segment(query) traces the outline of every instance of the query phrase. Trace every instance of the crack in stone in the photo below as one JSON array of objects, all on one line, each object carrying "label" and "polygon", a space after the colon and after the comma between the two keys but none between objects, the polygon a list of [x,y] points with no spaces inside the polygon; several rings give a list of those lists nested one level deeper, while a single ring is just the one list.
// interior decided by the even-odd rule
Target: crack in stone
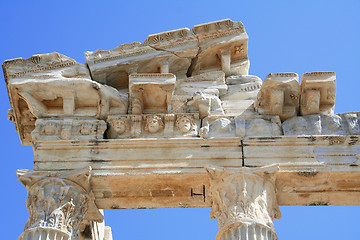
[{"label": "crack in stone", "polygon": [[193,68],[196,63],[198,59],[198,57],[201,51],[200,42],[198,37],[193,31],[193,35],[196,37],[197,41],[197,46],[198,46],[197,48],[198,50],[195,57],[191,59],[191,63],[187,71],[186,75],[187,77],[191,77],[193,70]]},{"label": "crack in stone", "polygon": [[188,57],[182,57],[177,54],[176,53],[165,49],[159,48],[152,46],[149,45],[149,47],[153,48],[154,50],[167,52],[172,54],[180,58],[183,58],[188,59]]}]

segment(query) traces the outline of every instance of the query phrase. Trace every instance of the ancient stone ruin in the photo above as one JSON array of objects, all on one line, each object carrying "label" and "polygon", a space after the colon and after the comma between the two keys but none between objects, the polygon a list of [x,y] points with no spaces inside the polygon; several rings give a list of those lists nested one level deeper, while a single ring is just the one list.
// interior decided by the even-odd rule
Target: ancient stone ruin
[{"label": "ancient stone ruin", "polygon": [[85,53],[86,63],[80,63],[59,53],[38,54],[28,59],[17,58],[5,61],[3,66],[11,107],[7,117],[14,122],[23,145],[32,145],[34,152],[34,170],[18,170],[17,175],[29,193],[26,202],[30,215],[19,240],[57,239],[66,240],[112,240],[111,229],[104,225],[102,209],[141,208],[212,207],[210,218],[217,218],[219,225],[218,240],[242,239],[254,240],[260,239],[273,240],[277,239],[272,219],[282,217],[278,205],[360,205],[360,175],[359,158],[360,112],[334,114],[336,86],[335,72],[314,72],[301,74],[301,85],[298,73],[270,73],[263,82],[258,76],[249,75],[248,36],[242,23],[227,19],[195,26],[191,29],[185,28],[151,35],[142,43],[123,44],[112,50],[98,50]]}]

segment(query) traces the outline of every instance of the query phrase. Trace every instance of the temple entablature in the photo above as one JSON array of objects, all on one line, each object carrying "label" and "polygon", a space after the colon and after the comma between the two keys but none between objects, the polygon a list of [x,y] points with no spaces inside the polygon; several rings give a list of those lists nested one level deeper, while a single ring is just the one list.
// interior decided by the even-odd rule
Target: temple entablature
[{"label": "temple entablature", "polygon": [[22,144],[34,146],[34,171],[18,170],[18,178],[28,190],[27,205],[30,217],[19,240],[52,239],[86,240],[80,236],[82,232],[100,233],[88,239],[111,240],[108,230],[106,238],[100,209],[179,207],[212,207],[211,217],[219,220],[218,240],[240,239],[256,239],[277,240],[272,219],[280,217],[278,205],[297,205],[360,204],[360,112],[335,113],[336,77],[334,72],[318,72],[304,73],[301,80],[297,73],[270,73],[264,80],[254,75],[249,75],[248,36],[242,23],[225,20],[196,25],[191,29],[185,28],[149,35],[143,43],[137,42],[121,45],[112,50],[99,50],[85,52],[86,63],[80,63],[59,53],[39,54],[27,59],[19,58],[5,61],[3,67],[11,106],[7,118],[14,122]]},{"label": "temple entablature", "polygon": [[248,37],[241,22],[234,22],[228,19],[194,26],[192,30],[185,28],[151,35],[142,43],[124,44],[110,51],[100,50],[85,53],[87,63],[83,64],[63,55],[56,53],[34,55],[28,59],[15,59],[6,61],[3,65],[12,107],[7,116],[15,124],[24,145],[39,141],[150,138],[230,138],[235,137],[242,138],[258,136],[333,135],[359,134],[358,113],[334,114],[335,94],[335,72],[315,72],[302,74],[301,85],[297,73],[281,73],[269,74],[263,82],[258,76],[248,75],[249,61],[247,57],[247,43]]}]

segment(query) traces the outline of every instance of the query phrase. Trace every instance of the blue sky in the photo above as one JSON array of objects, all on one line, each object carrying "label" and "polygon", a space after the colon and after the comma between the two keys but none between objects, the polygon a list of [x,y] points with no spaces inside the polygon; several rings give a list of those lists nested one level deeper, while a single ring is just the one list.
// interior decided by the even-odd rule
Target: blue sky
[{"label": "blue sky", "polygon": [[[39,53],[58,52],[84,63],[84,51],[100,49],[110,50],[121,44],[145,40],[149,34],[175,29],[227,18],[244,23],[249,39],[250,74],[265,78],[268,73],[285,72],[295,72],[300,75],[305,72],[318,71],[335,71],[337,76],[337,91],[335,112],[360,111],[359,91],[360,43],[360,1],[354,1],[188,1],[105,1],[45,1],[10,1],[0,0],[0,24],[1,28],[0,47],[0,63],[7,59],[19,57],[27,58]],[[217,231],[217,221],[209,219],[210,208],[200,209],[112,210],[105,212],[106,223],[112,227],[114,239],[210,239],[214,239]],[[16,179],[16,169],[32,169],[33,152],[31,147],[21,145],[13,124],[6,119],[9,104],[3,74],[0,74],[0,89],[1,93],[0,118],[2,134],[1,145],[2,173],[0,177],[2,216],[1,221],[2,231],[1,239],[15,239],[21,234],[28,215],[25,204],[26,190]],[[358,229],[358,217],[360,213],[360,207],[281,207],[283,218],[274,222],[279,239],[289,240],[305,239],[309,240],[322,239],[332,240],[345,239],[360,239]]]}]

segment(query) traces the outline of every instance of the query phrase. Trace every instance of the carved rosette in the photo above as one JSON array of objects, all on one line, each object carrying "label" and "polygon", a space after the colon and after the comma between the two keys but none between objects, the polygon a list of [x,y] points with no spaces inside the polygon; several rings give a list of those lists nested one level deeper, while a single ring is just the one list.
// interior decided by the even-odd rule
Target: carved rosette
[{"label": "carved rosette", "polygon": [[212,209],[209,217],[218,219],[219,230],[216,240],[244,239],[253,240],[257,239],[272,240],[276,240],[277,236],[274,228],[273,219],[282,217],[277,203],[275,189],[275,179],[278,166],[269,166],[271,167],[256,168],[252,169],[248,168],[234,169],[216,169],[210,168],[206,169],[210,179],[210,186],[212,198]]},{"label": "carved rosette", "polygon": [[19,179],[27,189],[28,193],[26,204],[29,212],[29,217],[25,227],[25,231],[19,236],[18,240],[31,240],[44,239],[51,240],[55,239],[70,240],[79,240],[79,227],[83,220],[102,221],[103,217],[97,208],[94,202],[94,197],[90,189],[89,178],[90,180],[90,168],[87,169],[80,171],[49,172],[22,170],[17,171]]}]

